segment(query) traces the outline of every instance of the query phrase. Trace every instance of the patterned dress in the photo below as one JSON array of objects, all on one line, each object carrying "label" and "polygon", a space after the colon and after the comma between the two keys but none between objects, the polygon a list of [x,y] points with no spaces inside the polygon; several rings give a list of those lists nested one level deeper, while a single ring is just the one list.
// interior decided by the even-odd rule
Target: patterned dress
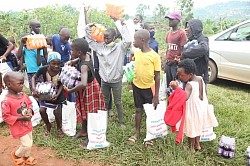
[{"label": "patterned dress", "polygon": [[101,92],[99,84],[95,78],[94,75],[94,70],[92,61],[79,61],[79,63],[77,65],[77,70],[80,71],[82,65],[87,65],[90,70],[88,72],[88,81],[86,88],[81,90],[77,92],[75,92],[76,98],[76,105],[77,115],[77,119],[80,123],[83,120],[87,119],[87,112],[92,113],[97,113],[98,110],[106,110],[103,94]]}]

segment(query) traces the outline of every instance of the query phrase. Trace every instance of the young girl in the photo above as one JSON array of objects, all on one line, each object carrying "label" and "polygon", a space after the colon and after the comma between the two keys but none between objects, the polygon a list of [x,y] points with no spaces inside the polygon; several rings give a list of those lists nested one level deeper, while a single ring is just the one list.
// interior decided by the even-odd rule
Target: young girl
[{"label": "young girl", "polygon": [[[193,60],[189,59],[186,59],[179,62],[178,66],[177,73],[180,79],[184,82],[186,82],[185,90],[187,94],[186,105],[186,112],[184,128],[184,134],[188,137],[188,141],[191,148],[191,150],[195,150],[197,151],[201,150],[200,143],[199,144],[200,139],[200,135],[201,135],[204,128],[204,126],[209,126],[213,127],[213,125],[211,124],[206,124],[203,122],[207,122],[207,110],[208,102],[205,90],[205,85],[203,80],[202,77],[198,76],[195,75],[196,66]],[[170,85],[174,90],[178,87],[178,83],[176,81],[172,81],[171,80]]]},{"label": "young girl", "polygon": [[[71,89],[64,87],[65,90],[69,93],[75,92],[76,98],[76,108],[78,113],[80,113],[78,116],[78,120],[82,122],[82,128],[78,135],[87,136],[87,112],[92,113],[97,113],[98,110],[106,110],[103,95],[101,94],[100,87],[94,76],[94,71],[93,64],[91,60],[90,55],[86,53],[89,49],[89,46],[86,40],[82,38],[78,38],[78,39],[73,40],[71,46],[71,54],[74,60],[72,60],[65,64],[71,65],[75,65],[77,69],[77,70],[81,72],[81,82]],[[87,146],[88,140],[87,140],[81,145],[86,146]]]},{"label": "young girl", "polygon": [[32,109],[32,103],[27,94],[23,93],[24,79],[23,75],[21,73],[13,71],[6,73],[3,79],[5,84],[8,88],[8,92],[5,97],[1,104],[2,111],[3,115],[3,120],[9,125],[11,133],[14,139],[19,139],[20,143],[20,147],[15,151],[11,151],[11,159],[15,165],[35,165],[37,162],[37,160],[30,156],[33,142],[32,133],[33,128],[32,125],[31,120],[33,112]]},{"label": "young girl", "polygon": [[48,116],[46,112],[47,108],[51,108],[54,109],[54,113],[57,126],[58,134],[59,137],[63,137],[64,134],[62,130],[62,103],[65,102],[65,98],[63,92],[63,87],[60,81],[59,82],[59,77],[61,70],[60,65],[61,57],[59,53],[55,52],[50,52],[48,56],[48,65],[41,67],[35,74],[32,78],[32,80],[33,96],[38,98],[39,100],[39,94],[36,88],[36,84],[35,80],[40,76],[42,75],[44,81],[46,82],[50,81],[55,85],[57,92],[56,90],[56,95],[49,101],[40,101],[40,113],[43,120],[46,125],[46,130],[44,134],[45,137],[48,137],[52,126],[48,119]]}]

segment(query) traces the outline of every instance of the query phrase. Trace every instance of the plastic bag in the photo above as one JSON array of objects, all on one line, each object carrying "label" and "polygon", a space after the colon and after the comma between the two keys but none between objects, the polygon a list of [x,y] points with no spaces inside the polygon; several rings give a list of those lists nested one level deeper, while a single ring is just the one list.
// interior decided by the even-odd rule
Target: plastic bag
[{"label": "plastic bag", "polygon": [[233,138],[222,135],[222,136],[219,142],[218,149],[218,155],[223,157],[226,158],[234,158],[235,156],[235,149],[236,143],[235,138]]},{"label": "plastic bag", "polygon": [[113,18],[120,19],[124,14],[124,7],[122,6],[118,6],[111,4],[106,4],[106,14],[111,17]]},{"label": "plastic bag", "polygon": [[39,109],[40,109],[40,108],[37,102],[33,96],[29,96],[29,97],[32,102],[33,110],[34,114],[31,119],[32,125],[33,127],[39,124],[40,124],[41,120],[42,120]]},{"label": "plastic bag", "polygon": [[45,36],[42,34],[37,34],[33,35],[30,35],[23,37],[28,39],[26,41],[26,46],[28,50],[35,49],[44,48],[42,47],[47,47],[47,44]]},{"label": "plastic bag", "polygon": [[87,147],[88,150],[94,149],[108,147],[110,143],[106,140],[107,121],[107,111],[102,111],[98,110],[98,113],[88,113],[88,119],[87,123],[88,129],[88,137],[89,141]]},{"label": "plastic bag", "polygon": [[132,62],[128,63],[124,66],[123,67],[124,74],[126,77],[128,82],[132,82],[134,78],[134,61],[130,61]]},{"label": "plastic bag", "polygon": [[166,83],[167,85],[166,80],[166,73],[164,73],[162,77],[161,84],[160,82],[159,95],[159,100],[165,100],[167,95],[166,90],[167,90],[167,86]]},{"label": "plastic bag", "polygon": [[144,104],[143,106],[147,117],[146,120],[146,128],[147,130],[146,137],[144,140],[144,141],[148,141],[156,138],[165,136],[169,133],[168,132],[167,126],[164,121],[164,116],[166,109],[166,101],[160,101],[160,103],[158,105],[156,110],[154,110],[153,104]]},{"label": "plastic bag", "polygon": [[104,42],[104,33],[106,29],[105,27],[99,24],[94,24],[96,25],[91,28],[91,32],[90,34],[93,39],[97,42]]},{"label": "plastic bag", "polygon": [[77,125],[76,118],[77,120],[76,113],[75,102],[71,102],[67,101],[67,105],[63,104],[62,107],[62,129],[65,134],[69,136],[74,136],[76,133],[76,123]]}]

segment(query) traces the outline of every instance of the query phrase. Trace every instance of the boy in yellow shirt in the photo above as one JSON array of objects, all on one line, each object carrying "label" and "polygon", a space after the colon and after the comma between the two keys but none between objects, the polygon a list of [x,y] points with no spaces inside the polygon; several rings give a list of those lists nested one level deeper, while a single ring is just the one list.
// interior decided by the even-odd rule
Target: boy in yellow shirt
[{"label": "boy in yellow shirt", "polygon": [[[134,79],[132,84],[134,101],[135,109],[135,135],[129,138],[129,143],[135,143],[139,137],[140,133],[142,114],[144,110],[143,108],[143,104],[148,103],[153,103],[155,110],[159,102],[159,95],[160,77],[161,63],[160,56],[154,51],[149,47],[150,35],[148,30],[143,29],[136,32],[134,36],[134,43],[133,41],[134,47],[141,49],[134,53],[135,62],[134,69]],[[153,95],[151,88],[155,83],[155,95]],[[146,142],[145,145],[153,145],[149,143],[151,142]]]}]

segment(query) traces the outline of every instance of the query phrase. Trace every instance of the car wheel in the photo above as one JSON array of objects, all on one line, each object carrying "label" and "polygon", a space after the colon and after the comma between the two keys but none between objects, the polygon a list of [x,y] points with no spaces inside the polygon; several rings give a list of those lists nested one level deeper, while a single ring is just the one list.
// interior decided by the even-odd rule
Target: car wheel
[{"label": "car wheel", "polygon": [[208,67],[209,82],[210,83],[214,82],[217,78],[217,73],[218,71],[215,63],[211,60],[209,60]]}]

